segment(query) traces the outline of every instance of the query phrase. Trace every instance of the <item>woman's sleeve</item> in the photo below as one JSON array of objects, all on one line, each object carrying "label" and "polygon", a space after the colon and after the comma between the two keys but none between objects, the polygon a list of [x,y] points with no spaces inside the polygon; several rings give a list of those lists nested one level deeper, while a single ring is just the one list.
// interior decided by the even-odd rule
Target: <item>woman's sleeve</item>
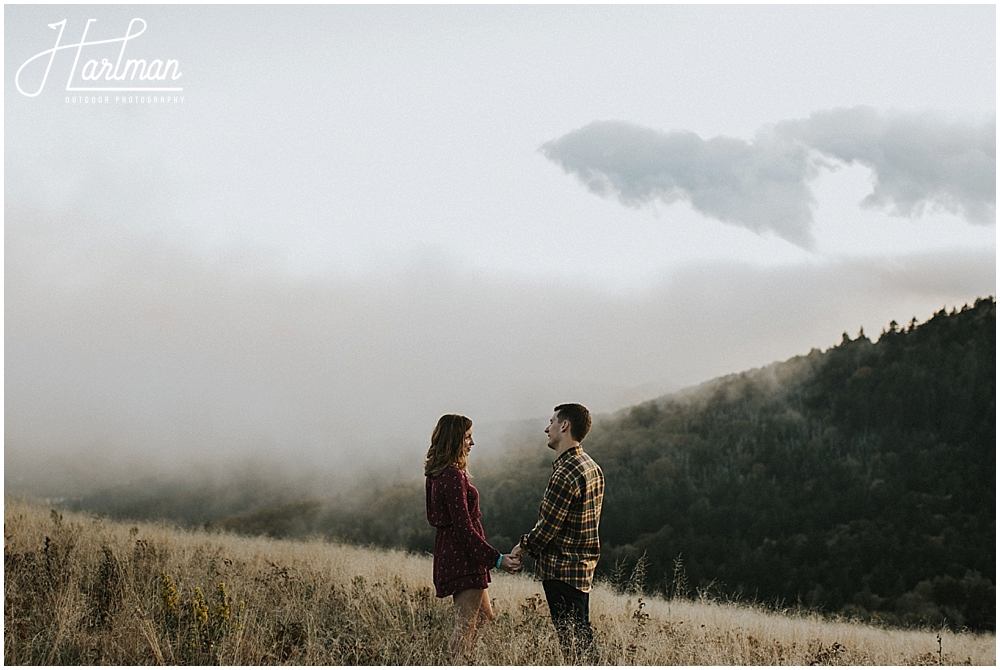
[{"label": "woman's sleeve", "polygon": [[445,471],[435,483],[442,487],[443,496],[452,522],[456,537],[467,554],[477,562],[489,568],[495,567],[501,552],[493,547],[477,533],[468,509],[468,488],[466,480],[456,471]]},{"label": "woman's sleeve", "polygon": [[430,478],[425,478],[425,513],[428,523],[433,527],[435,522],[432,496],[433,486]]}]

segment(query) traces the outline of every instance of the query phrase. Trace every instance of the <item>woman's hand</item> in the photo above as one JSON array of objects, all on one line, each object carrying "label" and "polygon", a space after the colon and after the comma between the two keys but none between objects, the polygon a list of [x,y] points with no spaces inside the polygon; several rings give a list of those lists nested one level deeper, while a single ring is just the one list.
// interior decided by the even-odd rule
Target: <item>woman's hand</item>
[{"label": "woman's hand", "polygon": [[520,571],[523,567],[519,556],[516,557],[509,554],[507,555],[502,555],[500,568],[509,573],[513,574]]}]

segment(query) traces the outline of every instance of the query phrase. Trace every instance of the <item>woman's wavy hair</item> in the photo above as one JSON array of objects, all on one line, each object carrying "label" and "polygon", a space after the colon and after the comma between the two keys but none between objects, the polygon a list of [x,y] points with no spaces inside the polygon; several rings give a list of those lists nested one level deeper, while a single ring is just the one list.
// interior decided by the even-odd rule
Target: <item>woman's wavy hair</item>
[{"label": "woman's wavy hair", "polygon": [[466,433],[473,425],[472,419],[461,415],[448,414],[441,417],[433,431],[430,445],[424,463],[424,475],[433,478],[437,477],[449,466],[453,465],[467,472],[467,454],[464,449],[464,438]]}]

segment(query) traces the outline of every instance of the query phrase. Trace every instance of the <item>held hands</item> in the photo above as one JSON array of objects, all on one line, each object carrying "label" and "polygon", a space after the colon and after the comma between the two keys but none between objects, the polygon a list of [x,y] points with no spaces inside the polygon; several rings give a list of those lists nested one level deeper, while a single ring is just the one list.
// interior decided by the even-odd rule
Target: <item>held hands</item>
[{"label": "held hands", "polygon": [[502,555],[500,568],[509,573],[513,574],[520,571],[523,567],[519,557],[516,558],[509,554],[508,555]]},{"label": "held hands", "polygon": [[511,550],[510,554],[504,555],[502,557],[500,567],[507,572],[513,574],[520,571],[523,567],[521,559],[521,555],[522,551],[519,544]]}]

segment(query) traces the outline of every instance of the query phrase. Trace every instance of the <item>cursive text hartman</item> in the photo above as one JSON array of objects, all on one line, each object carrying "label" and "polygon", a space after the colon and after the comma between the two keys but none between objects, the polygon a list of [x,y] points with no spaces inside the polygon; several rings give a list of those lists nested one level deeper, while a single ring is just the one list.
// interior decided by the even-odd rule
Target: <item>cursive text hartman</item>
[{"label": "cursive text hartman", "polygon": [[[175,58],[164,61],[157,59],[148,62],[144,59],[124,59],[127,44],[144,33],[148,24],[141,18],[132,18],[123,37],[101,40],[87,41],[87,33],[96,19],[89,19],[79,42],[71,44],[61,44],[67,19],[49,25],[50,28],[59,30],[54,47],[41,52],[24,62],[16,74],[15,83],[19,92],[28,97],[38,96],[44,88],[57,52],[68,49],[76,49],[76,53],[67,83],[66,91],[182,91],[182,87],[152,86],[143,86],[142,82],[156,82],[166,80],[169,74],[171,83],[180,78],[179,63]],[[139,85],[95,86],[74,86],[74,79],[84,48],[104,44],[122,42],[116,63],[112,64],[106,57],[99,63],[93,59],[87,60],[80,71],[80,79],[85,82],[113,82],[138,81]],[[37,89],[32,93],[25,91],[20,82],[21,73],[31,62],[49,56],[44,75]],[[140,27],[136,32],[132,32],[137,23]]]}]

